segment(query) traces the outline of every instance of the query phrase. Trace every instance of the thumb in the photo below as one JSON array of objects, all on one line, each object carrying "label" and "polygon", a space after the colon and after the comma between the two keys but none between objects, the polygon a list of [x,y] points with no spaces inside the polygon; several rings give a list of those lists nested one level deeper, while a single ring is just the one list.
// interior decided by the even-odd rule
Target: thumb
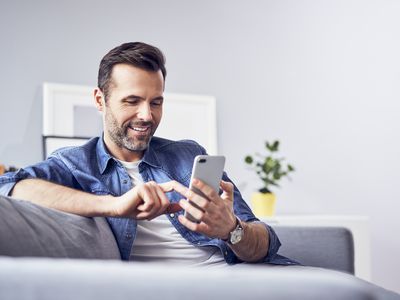
[{"label": "thumb", "polygon": [[221,196],[222,198],[227,199],[232,201],[233,199],[233,192],[234,188],[232,183],[221,180],[220,185],[221,189],[223,190],[223,194]]}]

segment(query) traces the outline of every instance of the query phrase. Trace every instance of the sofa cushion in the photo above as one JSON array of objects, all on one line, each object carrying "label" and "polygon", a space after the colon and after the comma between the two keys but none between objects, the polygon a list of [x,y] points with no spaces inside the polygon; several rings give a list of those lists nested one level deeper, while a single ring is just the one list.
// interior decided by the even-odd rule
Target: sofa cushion
[{"label": "sofa cushion", "polygon": [[282,245],[278,253],[291,258],[307,266],[319,267],[342,271],[352,274],[354,274],[354,246],[352,234],[347,228],[337,227],[291,226],[273,226],[278,235]]},{"label": "sofa cushion", "polygon": [[319,299],[328,300],[365,300],[380,299],[384,300],[393,299],[399,300],[399,295],[375,286],[346,273],[319,268],[296,266],[278,266],[258,264],[240,264],[232,266],[183,267],[178,265],[173,267],[163,264],[153,264],[132,262],[126,263],[118,261],[72,260],[40,258],[0,258],[0,299],[14,299],[23,300],[27,299],[58,300],[80,299],[91,300],[127,299],[168,300],[188,299],[195,300],[247,299],[256,300],[260,299],[301,300]]},{"label": "sofa cushion", "polygon": [[71,258],[119,259],[120,255],[116,242],[107,222],[104,218],[99,217],[93,218],[88,218],[59,211],[39,206],[29,202],[17,200],[7,197],[0,196],[0,255],[17,257],[24,256]]}]

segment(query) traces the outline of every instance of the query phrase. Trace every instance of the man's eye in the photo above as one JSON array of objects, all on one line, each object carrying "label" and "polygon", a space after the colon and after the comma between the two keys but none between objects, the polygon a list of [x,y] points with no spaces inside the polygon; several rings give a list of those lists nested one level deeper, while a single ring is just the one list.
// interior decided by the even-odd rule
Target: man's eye
[{"label": "man's eye", "polygon": [[129,105],[137,105],[139,101],[137,100],[130,100],[126,101]]},{"label": "man's eye", "polygon": [[162,101],[154,101],[150,103],[154,106],[158,106],[162,105]]}]

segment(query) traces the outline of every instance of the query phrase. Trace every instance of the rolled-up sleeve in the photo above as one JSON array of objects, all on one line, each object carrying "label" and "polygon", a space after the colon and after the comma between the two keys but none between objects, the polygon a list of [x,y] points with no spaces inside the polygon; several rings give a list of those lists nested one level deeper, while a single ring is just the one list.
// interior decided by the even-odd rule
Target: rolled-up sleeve
[{"label": "rolled-up sleeve", "polygon": [[266,227],[269,237],[269,241],[268,252],[267,254],[260,262],[264,263],[280,265],[301,265],[300,263],[295,260],[286,257],[279,254],[278,255],[278,251],[281,245],[281,243],[274,229],[270,226],[260,221],[256,221],[257,223],[261,223],[262,224]]},{"label": "rolled-up sleeve", "polygon": [[276,233],[272,227],[262,222],[256,222],[263,224],[266,228],[268,232],[269,241],[268,250],[267,256],[264,258],[264,262],[272,262],[278,252],[279,249],[281,245],[281,243]]},{"label": "rolled-up sleeve", "polygon": [[21,180],[33,178],[41,179],[66,186],[74,187],[74,178],[72,173],[70,169],[64,164],[62,160],[55,156],[51,156],[46,160],[37,164],[20,169],[15,172],[10,172],[0,176],[0,194],[4,196],[9,196],[15,184]]}]

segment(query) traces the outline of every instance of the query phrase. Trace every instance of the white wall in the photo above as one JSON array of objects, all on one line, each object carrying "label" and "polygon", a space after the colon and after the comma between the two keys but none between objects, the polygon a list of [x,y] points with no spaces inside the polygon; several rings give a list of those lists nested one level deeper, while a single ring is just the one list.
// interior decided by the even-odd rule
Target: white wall
[{"label": "white wall", "polygon": [[375,283],[400,293],[400,267],[399,250],[400,206],[397,185],[400,163],[399,121],[400,101],[400,2],[387,0],[309,1],[302,0],[280,1],[123,1],[16,1],[0,4],[0,67],[1,104],[0,161],[8,164],[23,165],[41,160],[41,85],[43,81],[79,84],[96,84],[98,62],[106,51],[122,42],[140,40],[158,45],[166,53],[168,65],[167,90],[171,92],[201,93],[215,95],[218,101],[219,149],[227,156],[228,170],[247,196],[258,186],[255,179],[242,162],[244,155],[262,149],[264,140],[278,138],[282,141],[282,151],[297,168],[293,182],[284,182],[279,194],[278,213],[360,214],[370,216],[372,241],[372,276]]}]

